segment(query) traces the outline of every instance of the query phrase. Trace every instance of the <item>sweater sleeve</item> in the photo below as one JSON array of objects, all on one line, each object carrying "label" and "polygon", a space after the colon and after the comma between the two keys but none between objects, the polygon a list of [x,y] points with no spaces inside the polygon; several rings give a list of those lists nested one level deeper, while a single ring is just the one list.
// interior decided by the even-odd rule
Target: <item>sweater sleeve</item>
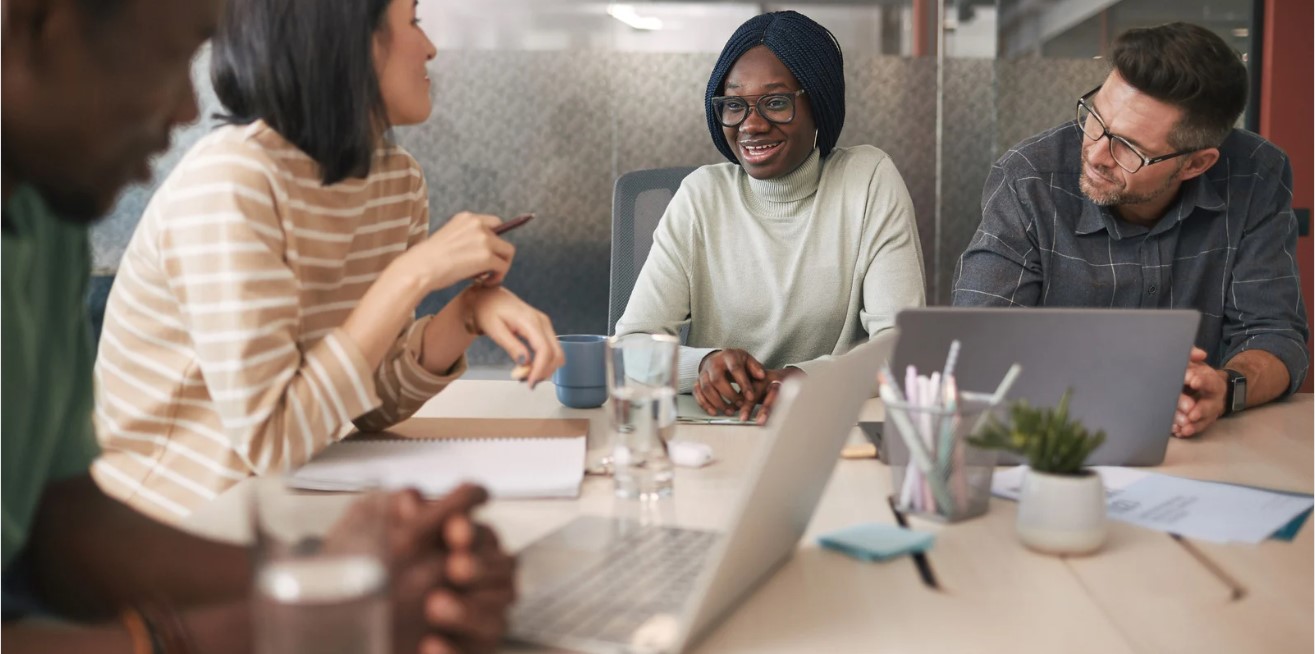
[{"label": "sweater sleeve", "polygon": [[[894,328],[896,314],[905,308],[926,306],[925,276],[922,252],[912,203],[905,184],[891,159],[883,158],[878,164],[867,190],[868,198],[863,235],[867,266],[862,276],[861,301],[858,318],[869,339]],[[833,357],[829,355],[791,365],[807,372],[818,364]]]},{"label": "sweater sleeve", "polygon": [[[696,213],[688,183],[683,183],[669,204],[654,233],[652,246],[638,277],[625,311],[615,327],[617,336],[638,333],[661,334],[677,336],[689,325],[691,316],[691,293],[690,248],[699,247],[701,242],[696,229]],[[677,393],[691,393],[697,377],[699,362],[715,348],[696,348],[682,345],[678,357]]]},{"label": "sweater sleeve", "polygon": [[[374,382],[381,402],[378,408],[354,420],[355,427],[363,431],[382,431],[410,417],[430,399],[467,370],[467,360],[464,353],[451,368],[440,375],[434,374],[424,368],[420,363],[425,328],[432,317],[427,316],[411,323],[392,345],[374,375]],[[414,219],[408,240],[408,248],[417,246],[429,236],[429,208],[427,188],[422,175],[417,174],[418,187],[412,191],[416,194]]]},{"label": "sweater sleeve", "polygon": [[313,343],[299,341],[300,310],[297,279],[288,262],[289,254],[280,214],[287,197],[265,162],[244,161],[207,169],[207,173],[182,178],[171,190],[162,208],[166,216],[156,237],[171,294],[179,305],[182,325],[194,345],[196,360],[226,437],[252,473],[262,474],[299,465],[347,432],[348,422],[379,405],[371,373],[359,348],[339,327]]}]

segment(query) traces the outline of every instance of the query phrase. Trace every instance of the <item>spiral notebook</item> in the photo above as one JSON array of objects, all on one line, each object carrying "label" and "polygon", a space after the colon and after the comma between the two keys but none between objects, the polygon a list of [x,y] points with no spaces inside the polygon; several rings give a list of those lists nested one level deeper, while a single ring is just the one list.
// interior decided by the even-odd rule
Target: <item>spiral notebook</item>
[{"label": "spiral notebook", "polygon": [[327,448],[291,476],[287,484],[294,488],[323,491],[351,491],[375,484],[388,488],[415,487],[427,496],[441,496],[465,481],[483,484],[496,499],[578,497],[584,472],[588,421],[553,419],[474,419],[414,418],[379,434],[357,434]]}]

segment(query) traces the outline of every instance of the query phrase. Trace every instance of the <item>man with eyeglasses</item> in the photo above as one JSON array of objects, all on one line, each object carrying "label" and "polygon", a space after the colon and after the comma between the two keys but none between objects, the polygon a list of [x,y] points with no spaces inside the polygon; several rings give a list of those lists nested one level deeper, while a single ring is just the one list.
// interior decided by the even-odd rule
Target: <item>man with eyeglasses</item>
[{"label": "man with eyeglasses", "polygon": [[1299,387],[1308,369],[1307,328],[1296,261],[1297,222],[1291,207],[1292,171],[1285,153],[1259,136],[1233,127],[1244,108],[1248,89],[1245,65],[1220,37],[1196,25],[1177,23],[1125,32],[1115,41],[1112,70],[1105,82],[1077,100],[1075,120],[1031,138],[1005,153],[993,166],[983,191],[982,224],[960,260],[952,297],[956,306],[1040,306],[1197,309],[1202,317],[1173,424],[1174,436],[1195,437],[1220,417],[1288,395]]}]

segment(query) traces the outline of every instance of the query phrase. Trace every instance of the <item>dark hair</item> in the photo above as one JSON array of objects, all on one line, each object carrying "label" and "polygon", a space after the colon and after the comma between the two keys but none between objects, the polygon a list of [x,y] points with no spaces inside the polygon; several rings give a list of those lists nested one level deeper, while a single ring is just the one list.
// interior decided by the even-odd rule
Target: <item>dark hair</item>
[{"label": "dark hair", "polygon": [[1120,35],[1115,43],[1112,57],[1115,68],[1121,77],[1138,90],[1158,100],[1180,107],[1185,114],[1169,135],[1170,146],[1179,149],[1215,147],[1222,143],[1245,108],[1248,91],[1247,70],[1239,55],[1228,46],[1221,37],[1202,27],[1187,23],[1177,22],[1150,28],[1131,29]]},{"label": "dark hair", "polygon": [[705,110],[708,127],[717,148],[731,162],[740,163],[726,141],[712,104],[712,98],[721,93],[725,78],[734,64],[746,51],[763,44],[789,69],[805,90],[818,131],[817,144],[822,157],[828,156],[837,141],[845,119],[845,86],[842,54],[838,42],[829,30],[806,16],[793,11],[780,11],[763,14],[750,19],[740,26],[725,45],[711,74],[705,95]]},{"label": "dark hair", "polygon": [[118,15],[125,3],[123,0],[79,0],[78,5],[82,11],[88,16],[92,18],[95,23],[102,23]]},{"label": "dark hair", "polygon": [[388,125],[373,59],[373,38],[390,0],[228,0],[213,42],[211,72],[215,93],[229,113],[218,118],[232,124],[247,124],[261,119],[318,163],[325,186],[352,176],[367,176],[379,135]]}]

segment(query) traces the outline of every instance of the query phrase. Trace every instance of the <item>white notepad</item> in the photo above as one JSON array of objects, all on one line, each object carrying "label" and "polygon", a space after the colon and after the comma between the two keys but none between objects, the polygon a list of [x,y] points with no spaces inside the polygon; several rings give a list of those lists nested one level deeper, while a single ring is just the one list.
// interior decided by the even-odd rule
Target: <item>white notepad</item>
[{"label": "white notepad", "polygon": [[588,420],[448,419],[411,419],[379,435],[356,435],[329,447],[293,474],[287,483],[294,488],[325,491],[350,491],[377,484],[387,489],[413,487],[428,496],[441,496],[467,480],[485,486],[496,499],[578,497],[584,469]]}]

